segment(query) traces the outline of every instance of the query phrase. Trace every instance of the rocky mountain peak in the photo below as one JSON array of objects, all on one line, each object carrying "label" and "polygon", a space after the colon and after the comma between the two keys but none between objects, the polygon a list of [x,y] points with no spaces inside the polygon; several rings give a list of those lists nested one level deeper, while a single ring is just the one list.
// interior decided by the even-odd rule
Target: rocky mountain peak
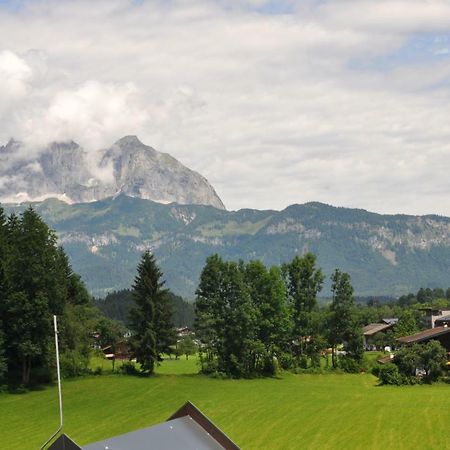
[{"label": "rocky mountain peak", "polygon": [[11,141],[5,146],[0,148],[0,201],[5,202],[40,201],[46,198],[59,198],[70,203],[90,202],[121,194],[151,200],[162,203],[197,204],[210,205],[224,210],[224,205],[212,187],[204,177],[186,167],[170,155],[158,152],[140,141],[137,136],[130,135],[120,139],[110,147],[97,152],[101,161],[96,165],[86,151],[74,141],[60,142],[53,142],[32,157],[27,157],[23,145],[16,141]]},{"label": "rocky mountain peak", "polygon": [[136,135],[127,135],[115,142],[115,145],[122,146],[142,146],[144,145],[139,139]]}]

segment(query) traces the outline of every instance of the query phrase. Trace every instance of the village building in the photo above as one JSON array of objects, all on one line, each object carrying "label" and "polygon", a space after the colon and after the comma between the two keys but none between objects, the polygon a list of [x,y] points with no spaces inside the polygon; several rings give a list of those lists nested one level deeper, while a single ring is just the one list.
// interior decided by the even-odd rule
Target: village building
[{"label": "village building", "polygon": [[448,315],[442,316],[436,319],[435,322],[435,326],[438,327],[450,327],[450,314]]},{"label": "village building", "polygon": [[450,310],[446,309],[438,309],[429,307],[425,307],[420,309],[424,314],[421,318],[421,322],[425,328],[433,328],[436,326],[442,326],[435,323],[445,317],[450,316]]},{"label": "village building", "polygon": [[128,341],[124,340],[114,345],[115,346],[110,345],[103,348],[102,350],[106,359],[113,360],[131,360],[134,356],[132,350],[131,345]]},{"label": "village building", "polygon": [[393,330],[398,321],[398,318],[386,318],[377,323],[372,323],[365,326],[362,331],[363,335],[364,348],[367,350],[384,350],[384,344],[379,342],[384,340],[380,339],[381,335],[385,335],[389,330]]},{"label": "village building", "polygon": [[60,435],[56,441],[47,450],[146,450],[150,449],[157,450],[239,450],[238,446],[215,425],[197,408],[191,402],[187,402],[163,423],[139,430],[110,438],[83,446],[79,446],[65,434]]},{"label": "village building", "polygon": [[445,348],[448,353],[450,353],[450,327],[446,326],[441,327],[437,327],[428,329],[412,335],[401,337],[396,340],[403,345],[412,345],[418,343],[425,343],[434,340],[438,341]]}]

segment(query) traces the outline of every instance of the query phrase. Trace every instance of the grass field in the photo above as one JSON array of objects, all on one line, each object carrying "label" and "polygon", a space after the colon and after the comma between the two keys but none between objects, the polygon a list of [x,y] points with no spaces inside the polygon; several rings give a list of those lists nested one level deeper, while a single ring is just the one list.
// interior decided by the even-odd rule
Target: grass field
[{"label": "grass field", "polygon": [[[425,449],[450,448],[448,432],[450,421],[450,385],[395,387],[377,387],[375,378],[370,374],[347,375],[332,374],[322,375],[299,375],[287,374],[278,379],[228,380],[211,379],[196,374],[195,359],[164,362],[158,369],[158,375],[148,379],[138,377],[115,375],[92,376],[63,382],[65,430],[77,443],[83,444],[147,426],[163,421],[187,400],[191,400],[235,441],[243,449]],[[5,449],[37,449],[58,426],[57,393],[55,386],[21,395],[0,394],[0,448]],[[105,361],[104,371],[108,369],[109,362]]]}]

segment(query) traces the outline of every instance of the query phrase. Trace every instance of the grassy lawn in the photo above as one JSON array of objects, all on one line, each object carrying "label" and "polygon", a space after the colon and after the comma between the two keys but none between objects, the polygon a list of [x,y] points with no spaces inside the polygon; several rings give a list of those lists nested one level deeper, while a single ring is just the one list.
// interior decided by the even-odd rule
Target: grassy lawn
[{"label": "grassy lawn", "polygon": [[[236,380],[212,379],[193,374],[197,371],[195,359],[182,360],[167,360],[158,369],[158,375],[148,379],[137,377],[106,374],[65,381],[63,387],[65,422],[65,431],[81,445],[101,439],[151,425],[163,421],[188,399],[192,401],[244,449],[427,449],[448,448],[448,427],[450,423],[450,385],[395,387],[377,387],[375,378],[370,374],[347,375],[299,375],[287,374],[278,379]],[[0,447],[10,450],[38,448],[57,427],[57,394],[54,386],[21,395],[0,394]]]}]

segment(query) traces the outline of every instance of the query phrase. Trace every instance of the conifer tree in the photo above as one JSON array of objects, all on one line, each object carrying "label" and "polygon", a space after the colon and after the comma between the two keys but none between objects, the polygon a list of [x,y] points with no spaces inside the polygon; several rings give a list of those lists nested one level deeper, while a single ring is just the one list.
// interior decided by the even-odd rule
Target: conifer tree
[{"label": "conifer tree", "polygon": [[5,353],[5,342],[3,330],[1,320],[0,323],[0,390],[4,384],[5,386],[7,382],[6,376],[7,374],[7,362]]},{"label": "conifer tree", "polygon": [[163,287],[165,283],[162,279],[163,274],[158,267],[154,256],[147,250],[143,255],[137,269],[137,274],[133,287],[133,297],[135,305],[130,314],[130,321],[133,332],[132,342],[137,361],[140,363],[142,372],[146,374],[152,374],[158,361],[162,361],[162,355],[173,342],[174,333],[171,318],[170,304],[168,298],[168,290]]}]

